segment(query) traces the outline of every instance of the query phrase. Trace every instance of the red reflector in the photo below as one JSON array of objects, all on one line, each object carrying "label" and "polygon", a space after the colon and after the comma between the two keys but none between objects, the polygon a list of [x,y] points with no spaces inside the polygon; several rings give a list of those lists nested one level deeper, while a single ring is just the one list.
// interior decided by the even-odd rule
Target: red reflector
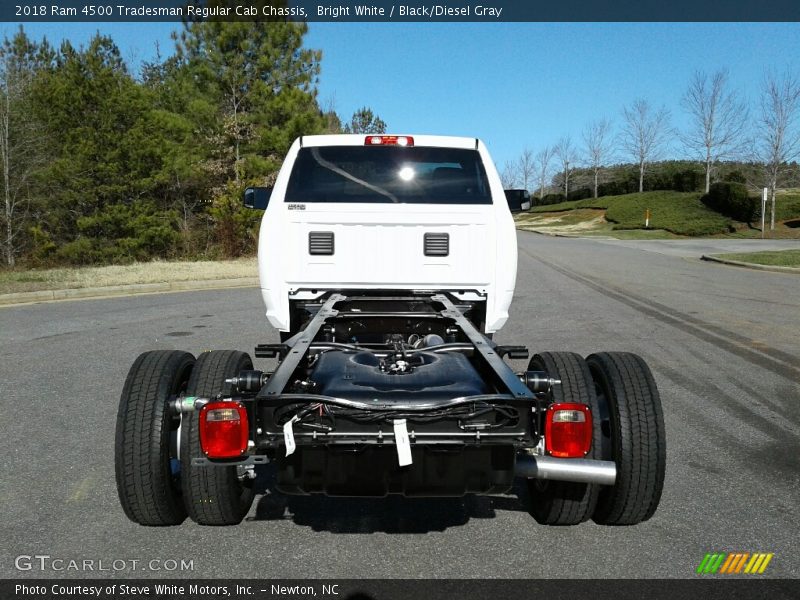
[{"label": "red reflector", "polygon": [[410,147],[414,145],[414,141],[413,137],[407,136],[383,135],[375,135],[373,136],[366,136],[365,141],[365,145],[393,145]]},{"label": "red reflector", "polygon": [[592,418],[590,409],[587,405],[579,403],[554,403],[547,409],[545,427],[545,447],[547,452],[554,457],[573,458],[582,458],[590,451],[592,439]]},{"label": "red reflector", "polygon": [[248,445],[249,429],[247,412],[244,406],[238,402],[226,401],[217,401],[206,404],[200,411],[200,426],[199,430],[201,448],[208,458],[237,458],[245,453]]}]

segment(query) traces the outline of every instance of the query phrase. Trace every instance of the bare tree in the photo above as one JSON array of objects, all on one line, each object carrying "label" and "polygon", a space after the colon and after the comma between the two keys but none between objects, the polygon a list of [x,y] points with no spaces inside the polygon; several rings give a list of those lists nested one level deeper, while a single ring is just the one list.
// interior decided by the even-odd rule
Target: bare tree
[{"label": "bare tree", "polygon": [[525,148],[517,162],[517,169],[521,183],[522,189],[529,190],[534,179],[536,168],[535,159],[533,153],[529,148]]},{"label": "bare tree", "polygon": [[512,189],[516,188],[518,179],[517,163],[510,161],[506,161],[500,174],[500,176],[504,189]]},{"label": "bare tree", "polygon": [[583,138],[585,145],[587,163],[593,174],[593,180],[594,198],[598,197],[599,176],[604,164],[608,162],[614,149],[614,140],[612,136],[612,125],[610,120],[603,118],[592,123],[583,131]]},{"label": "bare tree", "polygon": [[19,249],[19,237],[24,227],[28,211],[31,179],[34,172],[43,162],[39,140],[41,136],[29,114],[27,103],[32,71],[26,55],[31,49],[26,38],[21,33],[12,41],[6,40],[0,48],[0,166],[2,170],[3,222],[3,250],[7,266],[14,267]]},{"label": "bare tree", "polygon": [[643,192],[643,181],[647,165],[658,157],[664,150],[671,137],[670,116],[669,111],[663,107],[657,111],[653,110],[645,99],[637,99],[628,107],[624,107],[622,111],[624,123],[621,133],[620,140],[621,147],[635,160],[639,168],[639,192]]},{"label": "bare tree", "polygon": [[551,147],[547,147],[537,153],[534,159],[536,166],[536,180],[538,185],[539,195],[539,199],[542,201],[550,173],[550,166],[553,156],[553,150]]},{"label": "bare tree", "polygon": [[746,103],[740,100],[736,92],[728,90],[728,71],[722,68],[710,77],[701,71],[695,72],[682,99],[682,105],[690,116],[690,128],[682,137],[682,141],[690,151],[701,157],[705,171],[705,193],[709,192],[713,167],[718,161],[738,157],[746,144],[746,131],[748,112]]},{"label": "bare tree", "polygon": [[577,155],[570,136],[561,137],[553,150],[554,155],[560,164],[562,179],[561,183],[563,187],[565,197],[569,196],[569,185],[570,177],[575,168],[577,160]]},{"label": "bare tree", "polygon": [[757,135],[757,154],[765,169],[765,178],[771,201],[770,229],[774,229],[775,217],[776,191],[782,175],[788,168],[788,164],[800,157],[800,132],[797,121],[800,111],[800,82],[796,75],[788,71],[780,77],[772,73],[767,73],[764,78],[761,100],[761,114],[759,120],[759,131]]}]

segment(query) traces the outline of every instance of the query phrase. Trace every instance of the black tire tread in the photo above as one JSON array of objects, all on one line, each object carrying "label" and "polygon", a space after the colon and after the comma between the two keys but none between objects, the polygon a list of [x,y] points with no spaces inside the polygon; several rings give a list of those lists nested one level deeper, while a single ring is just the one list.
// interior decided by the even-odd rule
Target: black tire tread
[{"label": "black tire tread", "polygon": [[118,495],[124,512],[129,519],[142,525],[155,526],[178,525],[186,519],[186,513],[178,490],[173,488],[169,467],[170,419],[166,402],[185,379],[195,358],[187,352],[161,350],[146,352],[137,357],[127,376],[120,399],[115,434],[115,472]]},{"label": "black tire tread", "polygon": [[[249,510],[253,500],[253,487],[243,487],[237,477],[237,467],[191,467],[191,457],[203,457],[200,445],[197,413],[185,414],[182,424],[181,456],[182,462],[182,487],[186,509],[192,520],[202,525],[232,525],[240,523]],[[199,356],[187,387],[188,395],[203,397],[214,397],[219,393],[229,394],[231,390],[224,380],[239,374],[239,370],[252,369],[252,362],[248,354],[239,351],[219,350],[204,353]]]},{"label": "black tire tread", "polygon": [[[533,479],[529,484],[532,506],[532,513],[537,522],[548,525],[574,525],[587,521],[593,513],[598,494],[598,486],[590,484],[558,481],[547,481],[546,493],[536,489],[536,483]],[[554,378],[561,379],[562,384],[553,386],[551,397],[554,402],[578,402],[588,404],[595,415],[597,404],[593,382],[586,362],[579,354],[568,352],[546,352],[535,355],[530,364],[546,371]],[[599,435],[595,434],[592,450],[587,458],[591,458],[599,444]]]},{"label": "black tire tread", "polygon": [[[647,520],[653,516],[660,501],[665,476],[666,450],[665,427],[659,393],[649,367],[641,357],[631,353],[607,352],[590,355],[587,360],[594,371],[602,370],[606,377],[610,390],[617,398],[614,409],[609,401],[612,434],[613,458],[617,464],[617,480],[614,486],[602,487],[593,517],[594,522],[609,525],[633,525]],[[615,409],[617,418],[612,414]]]}]

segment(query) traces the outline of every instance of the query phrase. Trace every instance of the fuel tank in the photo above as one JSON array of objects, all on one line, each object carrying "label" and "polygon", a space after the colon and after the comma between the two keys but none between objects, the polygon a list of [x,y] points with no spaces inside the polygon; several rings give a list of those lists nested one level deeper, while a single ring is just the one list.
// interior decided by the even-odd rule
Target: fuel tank
[{"label": "fuel tank", "polygon": [[457,353],[420,352],[409,355],[408,360],[383,359],[368,351],[337,351],[326,352],[320,355],[311,378],[317,385],[315,392],[330,396],[353,399],[418,400],[422,399],[431,400],[447,399],[486,393],[486,387],[482,379],[464,355]]}]

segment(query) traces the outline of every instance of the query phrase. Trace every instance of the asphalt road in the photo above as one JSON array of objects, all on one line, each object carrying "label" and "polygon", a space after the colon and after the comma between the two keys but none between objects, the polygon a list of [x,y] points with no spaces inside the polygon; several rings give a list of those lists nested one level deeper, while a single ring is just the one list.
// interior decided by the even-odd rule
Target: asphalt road
[{"label": "asphalt road", "polygon": [[[144,528],[128,522],[118,504],[114,480],[113,441],[118,398],[128,368],[140,351],[167,347],[198,352],[215,348],[247,349],[278,336],[267,326],[257,289],[181,293],[0,308],[0,507],[0,577],[104,576],[259,577],[691,577],[706,551],[775,552],[767,576],[800,577],[797,541],[800,521],[800,276],[729,267],[688,258],[668,242],[617,242],[554,238],[521,232],[518,284],[511,319],[497,340],[528,345],[532,351],[569,350],[585,354],[602,349],[640,352],[651,366],[662,394],[668,438],[668,467],[662,504],[652,520],[635,527],[603,527],[591,523],[569,528],[540,527],[526,511],[525,491],[503,496],[443,500],[286,498],[269,490],[269,471],[260,474],[260,494],[245,522],[234,528],[203,528],[189,522],[174,528]],[[102,561],[107,571],[16,570],[15,556],[48,555],[54,559]],[[193,571],[167,571],[172,561],[192,561]],[[135,570],[118,561],[140,560]]]}]

